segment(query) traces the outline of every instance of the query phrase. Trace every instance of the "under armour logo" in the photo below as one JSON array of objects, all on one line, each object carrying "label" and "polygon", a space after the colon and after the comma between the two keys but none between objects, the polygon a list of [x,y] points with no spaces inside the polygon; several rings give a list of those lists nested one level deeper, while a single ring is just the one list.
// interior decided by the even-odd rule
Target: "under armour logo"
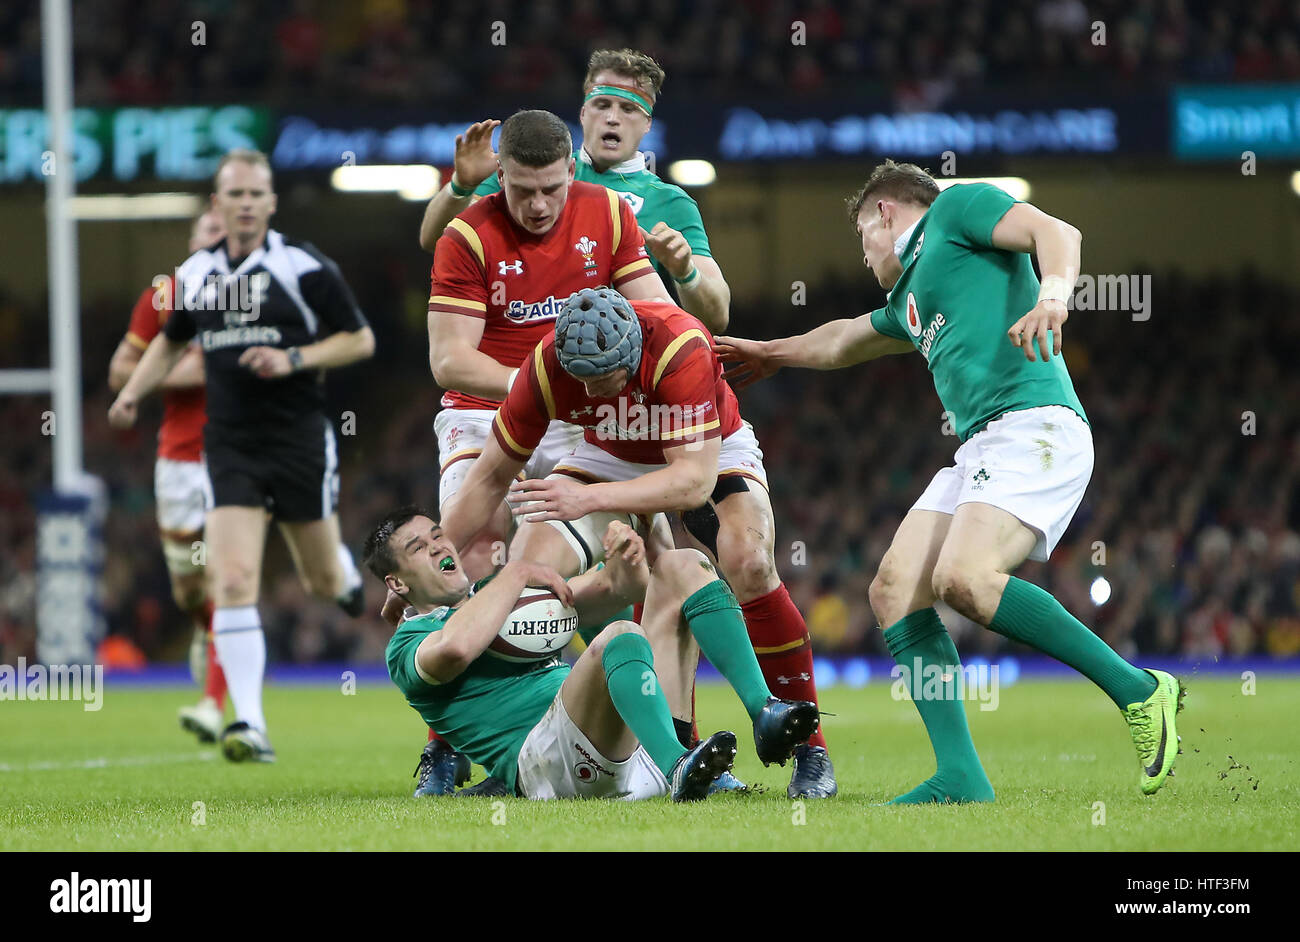
[{"label": "under armour logo", "polygon": [[498,261],[499,270],[499,274],[503,276],[509,273],[523,275],[523,263],[521,259],[516,259],[513,264],[508,264],[504,261]]},{"label": "under armour logo", "polygon": [[800,680],[806,682],[812,679],[810,674],[806,672],[802,672],[791,677],[779,676],[776,678],[778,682],[783,685],[788,685],[796,680]]}]

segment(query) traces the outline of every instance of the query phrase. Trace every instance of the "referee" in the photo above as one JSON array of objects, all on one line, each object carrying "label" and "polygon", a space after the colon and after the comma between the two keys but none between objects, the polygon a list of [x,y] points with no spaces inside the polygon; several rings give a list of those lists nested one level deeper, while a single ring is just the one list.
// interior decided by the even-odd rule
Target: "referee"
[{"label": "referee", "polygon": [[274,761],[261,703],[266,651],[257,603],[268,519],[275,518],[307,589],[358,616],[363,606],[361,577],[347,549],[342,545],[336,508],[338,495],[337,449],[332,422],[324,415],[323,371],[371,357],[375,337],[336,265],[308,243],[293,240],[268,227],[276,205],[269,162],[263,153],[240,149],[225,154],[216,171],[212,206],[224,219],[227,238],[192,255],[176,272],[175,309],[108,412],[114,428],[129,428],[136,420],[139,400],[159,386],[194,337],[202,348],[207,378],[207,423],[203,437],[207,482],[205,530],[211,589],[214,600],[213,634],[218,656],[225,671],[237,719],[221,735],[223,753],[230,760]]}]

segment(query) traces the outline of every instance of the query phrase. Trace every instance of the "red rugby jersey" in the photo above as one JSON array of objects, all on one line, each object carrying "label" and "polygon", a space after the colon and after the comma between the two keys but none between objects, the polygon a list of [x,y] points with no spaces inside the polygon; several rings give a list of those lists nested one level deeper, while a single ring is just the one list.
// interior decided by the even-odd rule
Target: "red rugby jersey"
[{"label": "red rugby jersey", "polygon": [[622,460],[640,464],[666,464],[663,449],[690,441],[726,437],[741,428],[737,399],[725,380],[708,331],[696,318],[669,302],[631,301],[642,326],[642,357],[636,373],[618,396],[604,399],[589,398],[582,382],[562,370],[555,349],[554,331],[534,348],[533,355],[525,360],[507,398],[498,411],[493,424],[494,435],[507,454],[526,461],[541,440],[553,418],[584,427],[586,440]]},{"label": "red rugby jersey", "polygon": [[[203,429],[206,422],[205,389],[201,387],[163,391],[164,413],[158,437],[158,457],[172,460],[196,462],[201,460],[203,448]],[[145,349],[162,328],[171,310],[170,300],[174,291],[170,275],[162,286],[145,290],[135,304],[126,336],[127,341],[141,350]]]},{"label": "red rugby jersey", "polygon": [[[559,306],[574,292],[603,284],[619,288],[634,280],[655,273],[632,209],[616,193],[594,184],[574,182],[555,226],[539,237],[519,227],[511,217],[502,191],[481,199],[451,221],[436,245],[429,313],[482,317],[486,321],[479,349],[507,367],[517,367],[543,338],[552,333]],[[441,398],[443,407],[470,409],[496,409],[500,402],[450,390]]]}]

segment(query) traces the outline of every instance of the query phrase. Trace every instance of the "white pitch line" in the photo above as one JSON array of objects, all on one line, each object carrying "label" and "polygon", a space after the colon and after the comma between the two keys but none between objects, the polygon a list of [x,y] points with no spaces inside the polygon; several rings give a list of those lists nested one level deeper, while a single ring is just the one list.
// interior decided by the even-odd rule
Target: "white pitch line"
[{"label": "white pitch line", "polygon": [[0,762],[0,772],[20,772],[100,769],[112,767],[125,767],[213,760],[218,754],[213,751],[204,751],[179,754],[109,758],[105,757],[69,762],[40,762],[23,765],[11,765]]}]

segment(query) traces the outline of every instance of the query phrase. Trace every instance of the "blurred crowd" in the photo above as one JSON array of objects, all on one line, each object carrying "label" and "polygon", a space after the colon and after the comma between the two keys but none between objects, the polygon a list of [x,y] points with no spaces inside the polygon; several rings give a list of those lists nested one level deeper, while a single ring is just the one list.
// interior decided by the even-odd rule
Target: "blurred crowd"
[{"label": "blurred crowd", "polygon": [[[1129,313],[1075,312],[1065,329],[1067,360],[1093,429],[1097,465],[1083,504],[1050,562],[1025,564],[1019,575],[1044,586],[1119,651],[1197,656],[1300,654],[1300,407],[1300,295],[1245,272],[1233,280],[1196,279],[1172,272],[1154,277],[1150,320],[1136,322]],[[777,562],[823,653],[884,653],[865,591],[902,515],[956,448],[921,357],[901,355],[839,373],[788,371],[742,392],[741,404],[764,449],[777,521]],[[421,292],[404,293],[380,271],[354,271],[342,262],[379,334],[379,361],[336,374],[330,385],[336,407],[356,411],[356,436],[341,439],[343,528],[350,546],[359,547],[368,527],[392,506],[413,500],[436,508],[437,460],[431,425],[439,395],[427,373]],[[131,434],[112,433],[107,426],[106,364],[126,322],[123,304],[102,299],[84,307],[86,465],[111,488],[103,601],[111,633],[137,645],[149,658],[181,660],[188,638],[184,619],[172,604],[153,517],[152,462],[157,406]],[[0,424],[9,435],[0,475],[0,664],[34,654],[34,494],[49,485],[50,441],[39,433],[47,398],[0,397]],[[375,616],[352,622],[332,606],[305,597],[278,538],[272,537],[261,605],[273,661],[379,660],[388,634]],[[878,289],[827,277],[811,291],[807,310],[773,307],[732,310],[732,333],[760,338],[796,333],[819,321],[864,312],[880,302]],[[0,296],[0,367],[44,362],[45,318]],[[998,637],[943,611],[963,652],[991,654],[1006,647]],[[383,587],[369,582],[369,608],[377,611]]]},{"label": "blurred crowd", "polygon": [[[571,97],[593,48],[632,46],[656,56],[668,73],[664,99],[711,94],[731,98],[880,91],[915,104],[933,104],[954,90],[1046,80],[1058,85],[1136,87],[1152,81],[1260,81],[1300,79],[1300,3],[1295,0],[668,0],[483,0],[477,4],[439,0],[363,0],[349,4],[317,0],[99,0],[74,4],[76,101],[85,105],[281,101],[427,103],[434,99],[500,94]],[[17,0],[0,5],[0,97],[31,104],[39,100],[41,85],[39,1]]]}]

